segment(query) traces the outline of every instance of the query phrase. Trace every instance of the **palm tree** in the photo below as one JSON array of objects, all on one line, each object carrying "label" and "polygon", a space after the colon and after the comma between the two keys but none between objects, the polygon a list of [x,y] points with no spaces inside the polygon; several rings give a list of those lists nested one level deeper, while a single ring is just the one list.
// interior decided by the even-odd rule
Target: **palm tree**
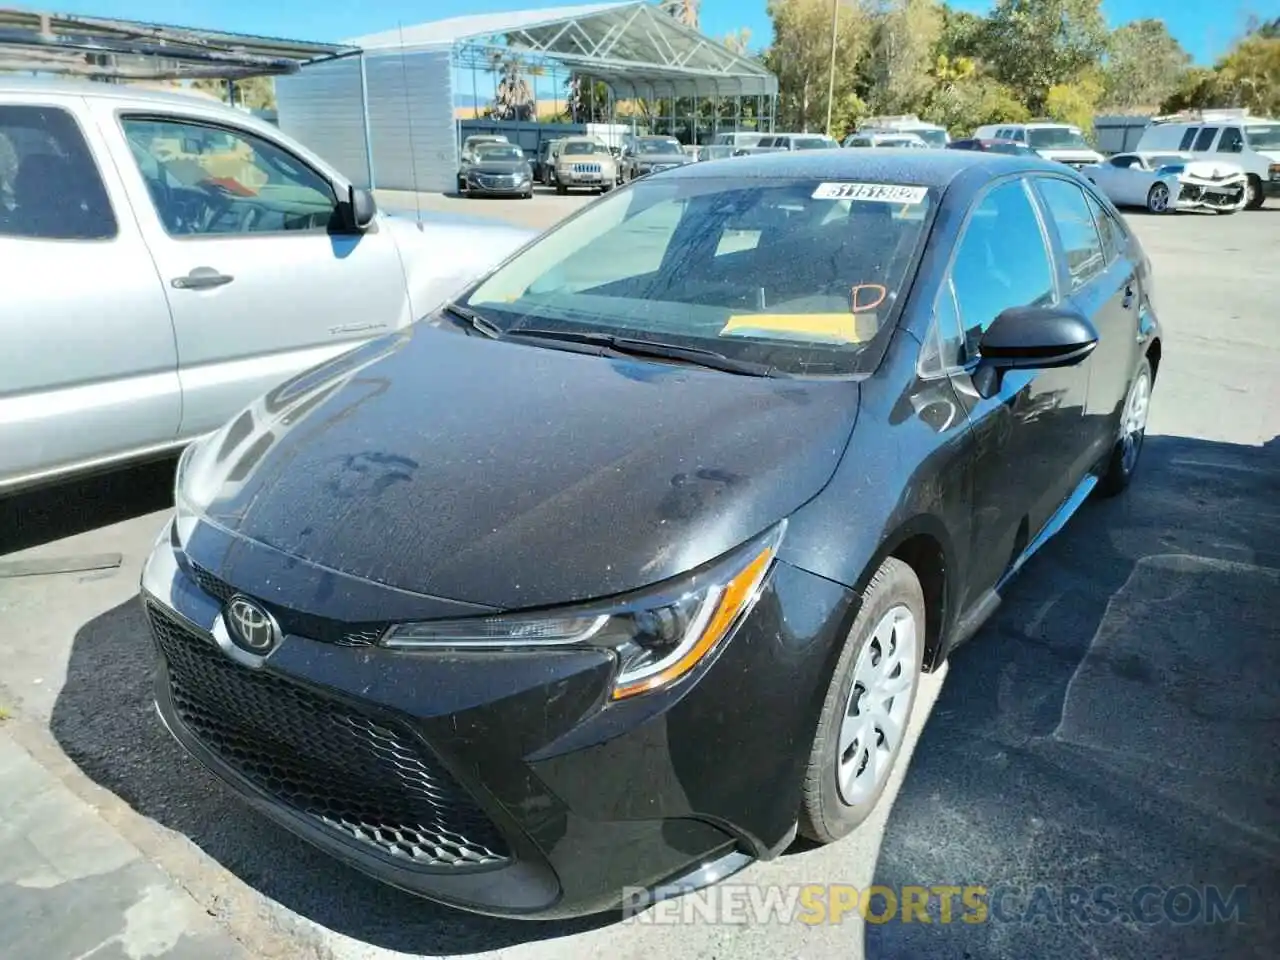
[{"label": "palm tree", "polygon": [[491,114],[495,119],[513,121],[525,121],[534,119],[535,105],[533,90],[525,76],[522,62],[516,54],[496,52],[490,56],[490,70],[499,74]]},{"label": "palm tree", "polygon": [[694,29],[698,29],[699,25],[700,0],[661,0],[660,9],[683,24]]}]

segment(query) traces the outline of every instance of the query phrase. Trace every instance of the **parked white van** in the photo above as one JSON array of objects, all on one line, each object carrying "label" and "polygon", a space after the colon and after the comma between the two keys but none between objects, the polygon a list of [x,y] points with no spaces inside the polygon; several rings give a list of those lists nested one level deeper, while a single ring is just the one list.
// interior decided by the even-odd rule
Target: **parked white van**
[{"label": "parked white van", "polygon": [[855,131],[858,136],[879,133],[913,134],[922,140],[926,146],[934,148],[944,148],[951,142],[947,129],[940,125],[927,122],[913,115],[874,116],[866,118],[859,123]]},{"label": "parked white van", "polygon": [[1244,169],[1248,179],[1246,209],[1255,210],[1261,207],[1267,197],[1280,196],[1280,121],[1251,116],[1246,108],[1217,110],[1190,111],[1175,115],[1155,118],[1143,133],[1135,152],[1177,152],[1198,160],[1226,160]]},{"label": "parked white van", "polygon": [[1044,158],[1060,162],[1078,169],[1083,166],[1100,162],[1105,159],[1087,143],[1079,127],[1054,121],[1035,121],[1026,123],[991,124],[978,127],[972,136],[977,139],[1000,139],[1011,140],[1024,144]]}]

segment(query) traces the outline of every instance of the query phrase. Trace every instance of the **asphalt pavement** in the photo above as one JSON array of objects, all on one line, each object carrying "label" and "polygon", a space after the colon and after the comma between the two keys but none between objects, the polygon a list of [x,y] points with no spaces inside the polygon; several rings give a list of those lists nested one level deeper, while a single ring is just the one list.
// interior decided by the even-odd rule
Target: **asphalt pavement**
[{"label": "asphalt pavement", "polygon": [[[1154,260],[1166,339],[1143,461],[1132,489],[1119,500],[1091,502],[1026,568],[992,621],[928,683],[916,710],[914,752],[875,818],[845,842],[818,850],[799,845],[777,861],[757,865],[697,901],[624,922],[612,917],[568,923],[518,923],[473,917],[411,898],[342,867],[249,811],[180,752],[159,726],[149,703],[151,655],[135,594],[142,560],[168,515],[171,461],[0,501],[0,699],[9,732],[250,955],[359,958],[497,956],[519,960],[829,958],[1273,958],[1280,955],[1280,647],[1280,335],[1274,326],[1280,297],[1280,208],[1253,213],[1129,218]],[[542,226],[584,202],[541,194],[530,202],[410,197],[408,205]],[[0,874],[0,916],[26,893]],[[869,922],[849,902],[876,884]],[[33,559],[68,572],[12,576]],[[928,906],[904,909],[924,888]],[[30,960],[77,956],[45,951]]]}]

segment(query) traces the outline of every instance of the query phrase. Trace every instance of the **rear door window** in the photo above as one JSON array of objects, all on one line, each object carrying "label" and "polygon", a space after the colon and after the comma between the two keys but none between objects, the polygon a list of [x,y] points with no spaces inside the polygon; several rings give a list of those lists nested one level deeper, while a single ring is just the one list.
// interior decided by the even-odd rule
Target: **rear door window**
[{"label": "rear door window", "polygon": [[1193,150],[1199,152],[1208,151],[1218,130],[1218,127],[1204,127],[1200,131],[1194,143]]},{"label": "rear door window", "polygon": [[1244,138],[1240,128],[1228,127],[1223,130],[1217,146],[1217,152],[1234,153],[1242,152],[1244,147]]},{"label": "rear door window", "polygon": [[0,106],[0,236],[61,240],[102,240],[116,237],[117,224],[103,181],[79,126],[70,113],[60,108],[28,105]]},{"label": "rear door window", "polygon": [[1180,142],[1178,149],[1183,151],[1190,150],[1195,140],[1199,128],[1195,127],[1191,127],[1186,130]]}]

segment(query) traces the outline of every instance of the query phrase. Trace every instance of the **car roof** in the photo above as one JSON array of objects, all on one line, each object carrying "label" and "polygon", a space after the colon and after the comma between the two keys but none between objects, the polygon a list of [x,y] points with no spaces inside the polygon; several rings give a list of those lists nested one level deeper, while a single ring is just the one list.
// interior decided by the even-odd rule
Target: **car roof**
[{"label": "car roof", "polygon": [[1036,157],[953,150],[922,151],[917,149],[890,149],[874,151],[834,150],[791,153],[768,153],[714,160],[686,166],[664,173],[662,177],[720,177],[729,173],[742,178],[786,178],[840,181],[846,180],[893,183],[944,188],[960,175],[980,167],[991,176],[1022,172],[1061,172],[1062,165]]},{"label": "car roof", "polygon": [[215,110],[220,108],[240,117],[243,112],[205,95],[187,93],[180,90],[168,91],[127,84],[108,84],[83,80],[29,77],[0,74],[0,93],[46,94],[103,98],[120,100],[139,101],[172,106],[179,105],[189,107],[194,105]]}]

